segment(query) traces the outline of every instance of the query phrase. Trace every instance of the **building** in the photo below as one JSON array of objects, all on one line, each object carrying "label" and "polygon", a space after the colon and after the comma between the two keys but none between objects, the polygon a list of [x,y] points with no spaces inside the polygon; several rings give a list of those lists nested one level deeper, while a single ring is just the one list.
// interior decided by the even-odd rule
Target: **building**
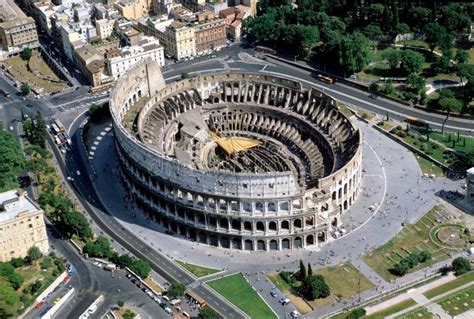
[{"label": "building", "polygon": [[120,15],[127,19],[132,20],[136,20],[148,14],[151,10],[152,0],[120,0],[114,4],[115,7],[118,11]]},{"label": "building", "polygon": [[0,54],[0,58],[6,58],[21,51],[26,47],[31,48],[37,48],[39,45],[37,31],[34,19],[25,15],[21,9],[15,4],[13,0],[2,0],[0,3],[0,43],[2,52]]},{"label": "building", "polygon": [[[185,7],[189,9],[194,12],[196,12],[202,9],[206,3],[206,0],[178,0],[177,2],[181,4]],[[220,0],[219,0],[217,1],[222,1]]]},{"label": "building", "polygon": [[95,21],[97,36],[101,39],[103,40],[111,36],[113,32],[114,28],[115,22],[114,20],[105,19],[101,19]]},{"label": "building", "polygon": [[0,262],[6,262],[13,258],[24,258],[27,254],[28,249],[35,245],[44,254],[48,254],[49,246],[44,219],[44,212],[28,197],[24,195],[22,191],[11,190],[0,194]]},{"label": "building", "polygon": [[106,67],[104,59],[104,54],[98,51],[97,49],[90,45],[86,45],[74,51],[74,63],[76,67],[94,88],[95,87],[111,82],[113,79],[106,75]]},{"label": "building", "polygon": [[220,18],[216,18],[214,12],[206,12],[198,13],[197,16],[198,24],[194,26],[195,32],[196,53],[198,54],[220,49],[226,46],[226,27],[225,20]]},{"label": "building", "polygon": [[[280,76],[259,73],[223,72],[201,75],[166,85],[159,64],[147,61],[132,68],[116,82],[110,96],[110,108],[113,124],[119,174],[133,201],[148,217],[169,232],[190,240],[223,248],[252,251],[299,249],[323,245],[329,241],[331,228],[341,226],[341,214],[353,205],[360,191],[362,168],[362,138],[360,130],[339,109],[335,99],[316,88],[305,89],[301,82]],[[132,115],[138,119],[134,128],[128,123]]]},{"label": "building", "polygon": [[165,61],[164,58],[164,49],[156,38],[148,36],[142,36],[136,45],[125,47],[118,49],[108,50],[106,54],[106,62],[108,74],[114,78],[118,78],[127,72],[132,67],[136,64],[148,58],[153,61],[157,62],[160,66],[164,66]]},{"label": "building", "polygon": [[220,11],[219,16],[225,20],[226,30],[227,37],[234,39],[239,39],[241,35],[241,29],[243,20],[251,16],[251,11],[249,7],[241,5],[236,5],[238,6],[230,7],[227,9]]},{"label": "building", "polygon": [[168,15],[169,13],[170,15],[170,11],[174,4],[175,4],[173,0],[154,0],[153,3],[153,7],[154,13],[159,15],[164,14]]},{"label": "building", "polygon": [[167,51],[172,55],[178,60],[182,60],[182,59],[195,56],[196,54],[195,30],[193,26],[188,26],[182,22],[173,20],[166,28],[167,47]]},{"label": "building", "polygon": [[52,16],[55,12],[54,7],[50,2],[36,2],[32,4],[32,9],[31,11],[37,23],[40,27],[40,28],[48,33],[48,35],[51,35],[51,27],[52,29],[51,18]]}]

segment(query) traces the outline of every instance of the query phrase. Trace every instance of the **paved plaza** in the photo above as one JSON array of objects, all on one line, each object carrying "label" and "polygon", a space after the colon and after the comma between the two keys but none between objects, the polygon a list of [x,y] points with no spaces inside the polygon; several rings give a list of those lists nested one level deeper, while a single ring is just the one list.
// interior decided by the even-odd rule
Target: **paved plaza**
[{"label": "paved plaza", "polygon": [[[347,234],[313,250],[258,252],[248,252],[222,249],[201,244],[164,234],[164,229],[137,210],[126,192],[121,186],[115,160],[115,149],[113,145],[113,132],[105,125],[95,142],[92,163],[96,172],[95,185],[103,204],[124,226],[138,235],[156,249],[172,259],[178,259],[205,266],[223,269],[227,272],[241,271],[274,309],[280,306],[267,297],[273,285],[264,277],[265,273],[287,269],[296,270],[300,258],[310,263],[316,268],[328,265],[335,265],[345,261],[350,261],[378,287],[363,293],[361,297],[369,297],[394,288],[416,279],[419,273],[410,274],[391,283],[385,281],[361,260],[361,255],[385,243],[400,231],[404,222],[413,223],[441,200],[434,195],[440,190],[459,190],[460,183],[443,178],[431,179],[423,178],[414,155],[403,147],[359,120],[357,124],[362,130],[364,139],[363,150],[363,169],[362,190],[356,202],[343,216],[343,226]],[[345,307],[356,301],[355,297],[351,300],[319,308],[313,315],[322,315],[340,308]],[[439,265],[435,265],[424,273],[425,276],[435,271]],[[289,311],[281,308],[279,313]]]}]

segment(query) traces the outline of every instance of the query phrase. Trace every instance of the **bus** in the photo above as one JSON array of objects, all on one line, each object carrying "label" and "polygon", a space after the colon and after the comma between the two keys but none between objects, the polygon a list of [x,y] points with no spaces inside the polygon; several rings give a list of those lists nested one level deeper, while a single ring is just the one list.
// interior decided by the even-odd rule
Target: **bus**
[{"label": "bus", "polygon": [[112,87],[113,86],[113,82],[109,82],[111,83],[108,83],[93,87],[90,88],[88,92],[91,93],[98,93],[106,91]]},{"label": "bus", "polygon": [[256,46],[256,50],[264,53],[273,54],[273,55],[277,54],[277,51],[273,49],[263,46]]},{"label": "bus", "polygon": [[2,88],[0,88],[0,92],[6,97],[10,97],[10,93]]},{"label": "bus", "polygon": [[429,124],[422,120],[418,119],[414,117],[407,117],[403,120],[407,123],[411,125],[420,127],[425,128],[429,128]]},{"label": "bus", "polygon": [[318,74],[316,77],[316,79],[320,81],[325,83],[332,84],[334,83],[334,81],[331,77],[325,76],[321,74]]}]

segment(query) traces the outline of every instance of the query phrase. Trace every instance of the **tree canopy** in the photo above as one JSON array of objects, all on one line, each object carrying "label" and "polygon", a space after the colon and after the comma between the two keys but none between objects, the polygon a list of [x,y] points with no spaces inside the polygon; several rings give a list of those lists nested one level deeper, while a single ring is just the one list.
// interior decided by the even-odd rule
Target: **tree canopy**
[{"label": "tree canopy", "polygon": [[300,287],[300,292],[306,299],[311,300],[328,297],[330,294],[330,289],[321,275],[313,275],[311,276],[307,276],[304,278]]},{"label": "tree canopy", "polygon": [[13,135],[3,130],[3,126],[0,122],[0,193],[18,187],[18,178],[25,166],[25,159],[20,147],[19,143]]},{"label": "tree canopy", "polygon": [[205,307],[201,307],[199,311],[198,316],[201,319],[215,319],[219,318],[219,316],[216,311],[211,308],[208,306],[203,306]]},{"label": "tree canopy", "polygon": [[462,275],[463,274],[471,270],[471,268],[470,261],[467,259],[463,257],[458,257],[454,259],[451,266],[456,276]]},{"label": "tree canopy", "polygon": [[173,282],[170,286],[167,292],[168,295],[173,298],[175,297],[179,297],[184,296],[185,290],[186,292],[186,287],[183,283],[177,282]]}]

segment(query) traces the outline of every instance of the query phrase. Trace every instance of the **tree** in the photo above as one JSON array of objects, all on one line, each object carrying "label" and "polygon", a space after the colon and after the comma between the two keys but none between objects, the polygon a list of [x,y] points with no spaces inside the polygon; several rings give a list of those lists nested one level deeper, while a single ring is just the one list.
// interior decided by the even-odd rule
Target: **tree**
[{"label": "tree", "polygon": [[184,294],[186,290],[186,286],[183,284],[179,282],[173,282],[168,289],[167,294],[172,298],[184,296]]},{"label": "tree", "polygon": [[461,101],[455,98],[441,98],[438,103],[441,107],[443,111],[444,110],[448,112],[448,114],[453,113],[459,113],[461,110],[463,105]]},{"label": "tree", "polygon": [[457,51],[454,60],[459,64],[464,64],[468,62],[469,60],[469,53],[465,50],[461,50],[461,49]]},{"label": "tree", "polygon": [[109,242],[107,238],[103,236],[99,236],[96,240],[95,242],[89,241],[86,244],[84,248],[86,253],[91,257],[99,257],[103,258],[105,257],[109,257],[111,253],[111,250]]},{"label": "tree", "polygon": [[424,78],[415,74],[411,74],[406,78],[406,83],[411,91],[412,92],[417,95],[417,97],[421,95],[421,92],[424,92],[425,90],[426,83]]},{"label": "tree", "polygon": [[120,299],[118,301],[117,299],[117,304],[120,308],[124,306],[125,303],[124,300]]},{"label": "tree", "polygon": [[130,269],[140,277],[140,278],[144,279],[148,277],[151,270],[151,268],[148,262],[144,260],[138,259],[137,259],[130,265]]},{"label": "tree", "polygon": [[366,315],[366,310],[362,308],[357,308],[353,310],[346,316],[346,319],[356,319],[361,318]]},{"label": "tree", "polygon": [[357,32],[343,38],[342,42],[339,48],[338,57],[339,65],[346,71],[350,73],[358,72],[365,68],[370,62],[372,55],[371,46],[369,40],[362,34]]},{"label": "tree", "polygon": [[89,223],[83,214],[76,211],[70,211],[62,216],[61,221],[62,226],[69,236],[75,234],[81,238],[87,239],[92,237],[92,231]]},{"label": "tree", "polygon": [[47,132],[46,129],[46,124],[43,115],[38,111],[32,124],[31,132],[30,141],[32,144],[40,146],[42,148],[46,147],[45,146]]},{"label": "tree", "polygon": [[384,54],[384,57],[387,61],[391,71],[393,72],[397,69],[400,64],[401,60],[401,54],[400,50],[389,50],[388,52]]},{"label": "tree", "polygon": [[208,306],[203,306],[205,307],[201,307],[199,311],[198,316],[201,319],[215,319],[219,318],[219,317],[218,313]]},{"label": "tree", "polygon": [[424,26],[429,23],[432,19],[432,12],[430,9],[423,7],[414,7],[409,10],[406,18],[408,23],[414,32],[422,32]]},{"label": "tree", "polygon": [[425,61],[423,55],[419,53],[412,50],[404,50],[401,54],[400,63],[400,67],[401,71],[405,74],[418,73],[422,71],[423,65]]},{"label": "tree", "polygon": [[300,287],[300,291],[303,297],[310,301],[321,298],[327,298],[330,294],[330,289],[321,275],[314,275],[310,276],[307,276],[303,281]]},{"label": "tree", "polygon": [[125,309],[127,310],[123,313],[122,318],[125,319],[132,319],[136,317],[136,314],[132,311],[129,309]]},{"label": "tree", "polygon": [[27,84],[29,83],[23,83],[22,85],[21,83],[20,90],[23,95],[27,95],[29,94],[31,90],[29,85]]},{"label": "tree", "polygon": [[456,276],[459,276],[471,270],[471,268],[470,261],[467,259],[463,257],[458,257],[454,259],[451,266],[452,270],[454,271]]},{"label": "tree", "polygon": [[190,77],[189,73],[185,72],[181,73],[181,78],[182,80],[189,79]]},{"label": "tree", "polygon": [[469,78],[473,78],[474,80],[474,66],[473,64],[459,63],[456,66],[456,74],[460,77],[460,81],[461,83],[465,83],[466,79],[469,80]]},{"label": "tree", "polygon": [[20,257],[16,257],[18,258],[12,258],[10,261],[11,265],[15,268],[18,268],[24,266],[24,259]]},{"label": "tree", "polygon": [[29,248],[27,252],[27,258],[29,262],[34,262],[43,256],[40,250],[37,246],[33,246]]},{"label": "tree", "polygon": [[372,82],[369,86],[369,91],[376,93],[379,91],[379,84],[376,81]]},{"label": "tree", "polygon": [[298,276],[300,280],[303,280],[307,275],[306,269],[304,264],[302,260],[300,258],[299,271]]},{"label": "tree", "polygon": [[439,46],[443,48],[452,48],[452,39],[450,35],[446,31],[445,27],[435,22],[427,24],[424,28],[425,40],[428,44],[432,53],[436,46]]},{"label": "tree", "polygon": [[[18,295],[12,287],[7,284],[3,283],[5,282],[0,281],[0,296],[2,296],[2,302],[4,302],[8,305],[12,306],[19,303],[19,297]],[[1,309],[0,312],[1,314]]]},{"label": "tree", "polygon": [[312,276],[313,274],[312,268],[310,263],[308,263],[308,269],[307,274],[308,276]]},{"label": "tree", "polygon": [[395,265],[393,269],[394,273],[399,276],[404,276],[410,269],[411,268],[407,262],[402,261],[396,264]]},{"label": "tree", "polygon": [[22,50],[21,56],[23,60],[30,60],[32,56],[32,49],[31,49],[27,47]]},{"label": "tree", "polygon": [[13,135],[3,130],[3,126],[0,122],[0,192],[2,192],[19,187],[18,178],[25,166],[25,159],[19,143]]}]

